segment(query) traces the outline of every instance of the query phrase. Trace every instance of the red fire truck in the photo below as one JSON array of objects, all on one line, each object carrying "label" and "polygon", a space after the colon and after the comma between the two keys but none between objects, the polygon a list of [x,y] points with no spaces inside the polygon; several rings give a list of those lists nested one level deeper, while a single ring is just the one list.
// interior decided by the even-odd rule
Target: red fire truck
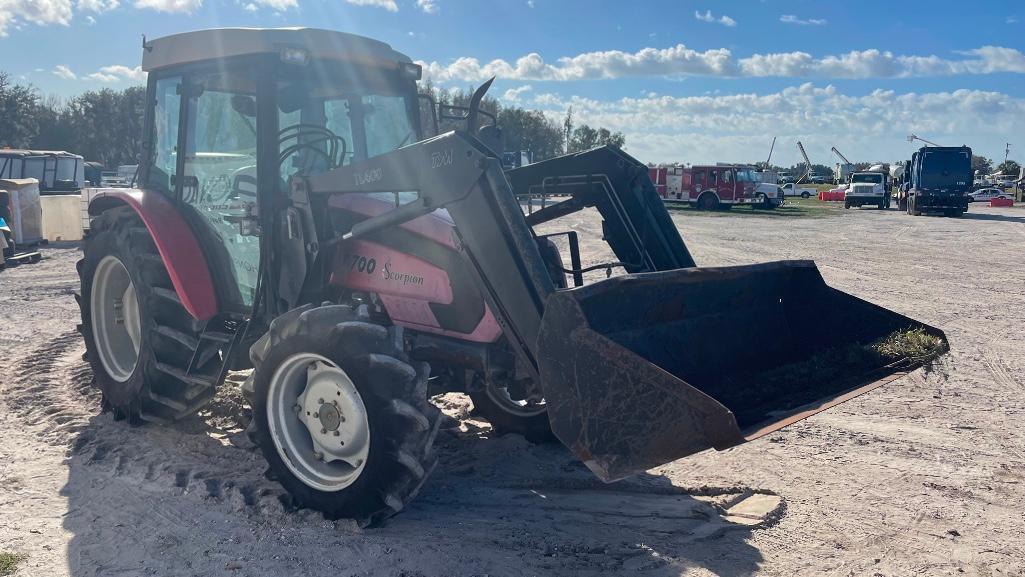
[{"label": "red fire truck", "polygon": [[688,202],[699,209],[712,210],[731,207],[736,204],[765,205],[775,201],[775,195],[767,195],[757,189],[761,179],[753,166],[720,164],[711,166],[681,166],[649,167],[649,175],[660,196],[667,201]]}]

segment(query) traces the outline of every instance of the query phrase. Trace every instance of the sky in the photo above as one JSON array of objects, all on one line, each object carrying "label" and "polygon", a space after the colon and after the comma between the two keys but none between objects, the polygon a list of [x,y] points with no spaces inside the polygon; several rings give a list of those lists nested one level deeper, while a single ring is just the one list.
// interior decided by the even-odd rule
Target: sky
[{"label": "sky", "polygon": [[787,166],[801,161],[795,142],[802,141],[813,163],[832,165],[837,159],[829,150],[834,146],[852,161],[894,161],[908,158],[921,143],[909,144],[906,137],[912,133],[942,145],[970,145],[976,153],[1002,162],[1009,141],[1009,159],[1025,161],[1025,2],[984,0],[976,3],[777,0],[726,1],[412,0],[0,0],[0,67],[17,82],[35,85],[43,95],[69,96],[103,87],[122,88],[146,81],[140,68],[142,35],[152,38],[201,28],[309,26],[352,32],[387,42],[423,65],[425,76],[443,88],[469,88],[494,75],[492,94],[504,102],[542,111],[561,121],[570,105],[576,122],[608,127],[626,134],[628,152],[644,162],[753,162],[766,159],[774,136],[777,140],[772,163]]}]

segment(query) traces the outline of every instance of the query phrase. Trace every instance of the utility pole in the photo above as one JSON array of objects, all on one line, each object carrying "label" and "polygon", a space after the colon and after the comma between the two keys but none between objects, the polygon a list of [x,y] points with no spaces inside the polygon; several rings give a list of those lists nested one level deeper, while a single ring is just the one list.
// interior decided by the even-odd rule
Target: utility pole
[{"label": "utility pole", "polygon": [[1008,142],[1005,146],[1005,156],[1004,163],[1006,164],[1009,154],[1009,150],[1012,145]]}]

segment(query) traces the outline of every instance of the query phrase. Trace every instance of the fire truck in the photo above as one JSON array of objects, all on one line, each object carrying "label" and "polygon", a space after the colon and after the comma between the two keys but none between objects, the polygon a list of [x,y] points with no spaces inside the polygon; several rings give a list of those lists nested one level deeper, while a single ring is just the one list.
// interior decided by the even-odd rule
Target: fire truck
[{"label": "fire truck", "polygon": [[755,168],[744,165],[718,164],[706,166],[673,166],[649,167],[649,175],[660,196],[667,202],[687,202],[699,209],[706,210],[727,209],[737,204],[746,204],[761,208],[774,208],[782,200],[776,185],[765,186]]}]

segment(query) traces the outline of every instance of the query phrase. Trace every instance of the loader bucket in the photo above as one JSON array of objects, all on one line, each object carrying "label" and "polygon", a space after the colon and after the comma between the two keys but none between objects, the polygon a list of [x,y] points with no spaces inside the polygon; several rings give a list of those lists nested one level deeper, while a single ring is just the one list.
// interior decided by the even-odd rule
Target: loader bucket
[{"label": "loader bucket", "polygon": [[787,261],[746,266],[683,269],[621,276],[577,288],[555,292],[548,298],[538,340],[540,374],[553,432],[601,479],[609,482],[709,448],[724,449],[767,434],[893,380],[929,360],[923,357],[888,357],[874,353],[873,344],[896,334],[917,334],[935,346],[934,356],[948,349],[944,334],[939,330],[827,286],[811,261]]}]

